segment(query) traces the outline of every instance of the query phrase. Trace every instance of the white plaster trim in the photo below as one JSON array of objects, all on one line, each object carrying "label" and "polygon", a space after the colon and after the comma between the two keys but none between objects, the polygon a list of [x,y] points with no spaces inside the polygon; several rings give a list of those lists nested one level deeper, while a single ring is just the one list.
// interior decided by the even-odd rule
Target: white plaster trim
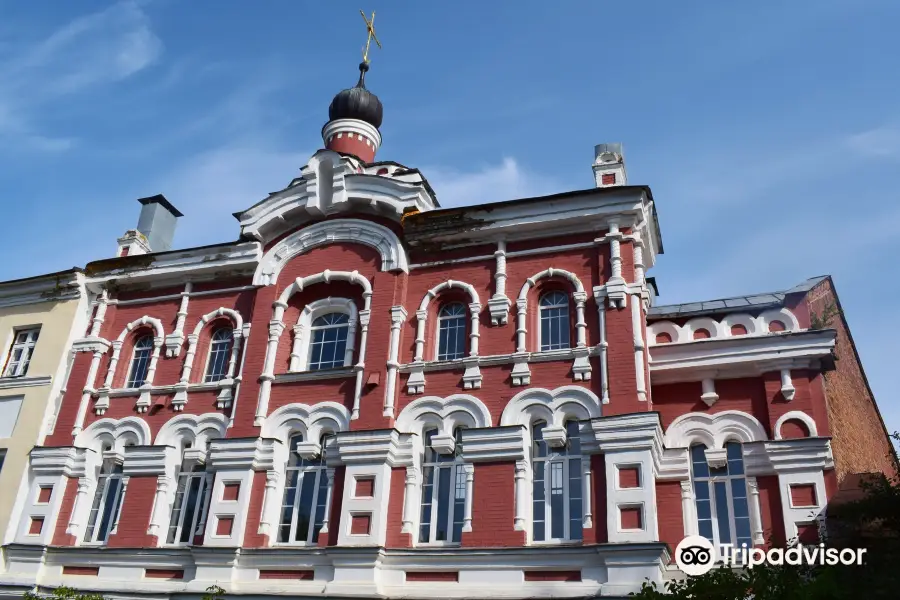
[{"label": "white plaster trim", "polygon": [[698,412],[690,413],[678,417],[670,424],[665,433],[664,442],[666,448],[690,448],[691,444],[700,443],[711,449],[722,449],[727,441],[733,440],[742,443],[765,441],[768,437],[763,426],[753,415],[740,411],[723,411],[712,415]]},{"label": "white plaster trim", "polygon": [[320,316],[336,312],[348,315],[348,330],[343,367],[351,367],[355,350],[356,332],[359,320],[358,310],[354,301],[346,298],[328,297],[308,303],[302,310],[293,331],[294,337],[289,367],[290,372],[309,371],[309,352],[312,341],[311,333],[314,320]]},{"label": "white plaster trim", "polygon": [[175,416],[164,423],[156,435],[155,445],[161,445],[170,446],[181,450],[185,442],[190,442],[194,449],[206,452],[209,440],[224,438],[228,419],[223,413],[207,413],[200,415],[186,414],[182,413]]},{"label": "white plaster trim", "polygon": [[813,418],[803,411],[794,410],[796,411],[790,411],[782,415],[776,422],[774,428],[774,436],[775,440],[780,440],[784,439],[782,435],[781,429],[785,422],[789,420],[798,420],[804,423],[809,431],[810,437],[818,437],[818,432],[816,424]]},{"label": "white plaster trim", "polygon": [[111,442],[114,452],[122,453],[126,444],[139,446],[151,444],[152,435],[148,424],[142,418],[131,416],[116,420],[109,418],[104,418],[94,422],[75,438],[75,446],[92,449],[99,452],[102,446],[103,441]]},{"label": "white plaster trim", "polygon": [[304,441],[318,444],[322,436],[327,433],[335,434],[339,432],[349,430],[350,414],[346,407],[336,402],[326,401],[311,405],[296,403],[288,404],[277,409],[268,416],[261,430],[261,437],[281,440],[286,446],[293,434],[298,433],[302,434]]},{"label": "white plaster trim", "polygon": [[[799,322],[794,314],[786,308],[767,311],[758,316],[754,317],[748,313],[732,313],[717,321],[709,317],[697,317],[689,320],[682,327],[668,320],[656,321],[648,325],[649,346],[659,346],[678,343],[686,343],[705,340],[694,340],[693,334],[699,329],[706,329],[710,335],[709,339],[728,338],[745,338],[753,336],[768,336],[782,334],[786,332],[794,332],[805,331],[800,327]],[[785,332],[769,332],[769,324],[776,320],[781,321],[785,326]],[[673,341],[662,344],[657,344],[656,337],[658,333],[668,333]],[[748,334],[733,335],[731,331],[733,325],[743,325]]]},{"label": "white plaster trim", "polygon": [[323,141],[326,145],[330,141],[332,137],[340,133],[347,133],[347,132],[364,136],[373,143],[376,151],[381,146],[381,135],[377,128],[370,124],[364,121],[356,119],[338,119],[330,121],[323,127],[322,134]]},{"label": "white plaster trim", "polygon": [[492,421],[489,410],[483,402],[474,396],[463,394],[455,394],[444,398],[434,396],[419,398],[407,405],[398,415],[395,426],[400,432],[414,433],[421,437],[426,426],[433,425],[438,427],[438,433],[452,435],[456,427],[475,428],[491,427]]},{"label": "white plaster trim", "polygon": [[7,390],[19,388],[49,385],[52,380],[52,376],[48,375],[44,376],[32,376],[6,377],[0,378],[0,390]]},{"label": "white plaster trim", "polygon": [[382,259],[381,271],[399,270],[407,273],[409,269],[407,253],[396,234],[386,227],[372,222],[358,219],[341,219],[313,224],[289,235],[267,251],[260,262],[253,279],[254,285],[274,285],[282,269],[291,259],[316,247],[324,245],[343,242],[364,244],[378,251]]},{"label": "white plaster trim", "polygon": [[518,393],[510,399],[503,411],[500,422],[500,426],[523,425],[530,429],[531,423],[537,420],[544,420],[549,425],[564,426],[567,419],[586,420],[601,416],[601,402],[592,391],[583,387],[571,385],[558,387],[551,391],[543,388],[530,388]]}]

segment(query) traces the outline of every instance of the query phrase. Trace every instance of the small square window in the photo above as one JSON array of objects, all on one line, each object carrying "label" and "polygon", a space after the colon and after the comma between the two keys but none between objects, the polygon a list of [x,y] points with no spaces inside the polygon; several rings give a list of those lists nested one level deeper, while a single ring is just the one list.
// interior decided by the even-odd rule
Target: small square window
[{"label": "small square window", "polygon": [[604,185],[614,185],[616,182],[616,173],[606,173],[602,175],[601,183]]},{"label": "small square window", "polygon": [[53,487],[51,486],[41,486],[38,493],[37,503],[44,504],[49,503],[52,495]]}]

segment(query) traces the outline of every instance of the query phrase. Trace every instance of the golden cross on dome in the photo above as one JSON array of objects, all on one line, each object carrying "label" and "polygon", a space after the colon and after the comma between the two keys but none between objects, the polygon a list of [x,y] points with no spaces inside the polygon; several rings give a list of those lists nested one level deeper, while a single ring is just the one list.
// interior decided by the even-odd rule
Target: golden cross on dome
[{"label": "golden cross on dome", "polygon": [[367,27],[367,40],[366,45],[363,51],[363,63],[369,64],[368,55],[371,41],[374,40],[380,50],[382,48],[381,44],[376,35],[374,24],[375,11],[373,11],[371,18],[367,18],[364,12],[360,10],[361,15],[365,22]]}]

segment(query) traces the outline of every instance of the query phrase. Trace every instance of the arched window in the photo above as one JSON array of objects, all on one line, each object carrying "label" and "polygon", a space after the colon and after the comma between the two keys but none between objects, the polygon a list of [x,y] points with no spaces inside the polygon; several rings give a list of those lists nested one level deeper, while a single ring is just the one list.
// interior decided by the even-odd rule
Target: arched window
[{"label": "arched window", "polygon": [[570,334],[569,301],[567,294],[557,291],[553,291],[542,295],[539,302],[540,326],[540,351],[546,351],[570,348]]},{"label": "arched window", "polygon": [[737,442],[728,442],[725,446],[727,459],[724,465],[715,467],[709,466],[705,453],[706,448],[701,444],[691,446],[692,473],[698,521],[698,530],[700,534],[710,540],[717,548],[719,544],[733,544],[739,548],[743,543],[752,548],[750,518],[747,491],[742,454],[742,445]]},{"label": "arched window", "polygon": [[433,446],[434,436],[438,433],[437,429],[430,429],[424,433],[424,454],[422,459],[423,479],[419,542],[425,544],[459,543],[465,518],[466,486],[466,474],[462,456],[461,427],[455,431],[455,451],[450,454],[440,454]]},{"label": "arched window", "polygon": [[85,534],[84,541],[91,544],[105,544],[111,532],[115,531],[120,515],[124,492],[122,466],[111,459],[106,459],[103,463],[99,476]]},{"label": "arched window", "polygon": [[440,310],[438,317],[438,345],[437,360],[442,361],[463,358],[465,354],[466,336],[466,309],[463,303],[455,302],[444,305]]},{"label": "arched window", "polygon": [[298,434],[290,439],[290,454],[285,473],[285,488],[277,543],[286,544],[306,544],[315,545],[324,520],[327,508],[327,477],[325,459],[327,441],[331,436],[327,435],[322,437],[320,454],[317,458],[307,459],[300,456],[297,445],[304,441],[302,435]]},{"label": "arched window", "polygon": [[219,381],[224,378],[227,374],[229,355],[231,351],[233,340],[233,331],[226,327],[215,329],[211,338],[209,354],[204,381],[208,383]]},{"label": "arched window", "polygon": [[[210,492],[209,478],[204,464],[196,463],[192,465],[185,465],[183,460],[177,479],[177,485],[167,537],[167,544],[186,545],[193,543],[193,538],[198,535],[202,535],[202,528],[205,524]],[[191,444],[187,444],[185,450],[189,449]]]},{"label": "arched window", "polygon": [[545,422],[537,422],[532,425],[533,511],[533,541],[577,541],[582,539],[582,521],[583,517],[581,455],[579,429],[577,421],[570,421],[566,423],[567,444],[560,448],[553,448],[544,438]]},{"label": "arched window", "polygon": [[345,367],[345,358],[349,326],[349,315],[345,313],[339,313],[335,312],[320,316],[312,322],[311,333],[309,370],[319,370]]},{"label": "arched window", "polygon": [[137,388],[143,385],[146,381],[153,348],[153,336],[148,334],[141,337],[136,340],[134,347],[133,355],[126,384],[126,388]]}]

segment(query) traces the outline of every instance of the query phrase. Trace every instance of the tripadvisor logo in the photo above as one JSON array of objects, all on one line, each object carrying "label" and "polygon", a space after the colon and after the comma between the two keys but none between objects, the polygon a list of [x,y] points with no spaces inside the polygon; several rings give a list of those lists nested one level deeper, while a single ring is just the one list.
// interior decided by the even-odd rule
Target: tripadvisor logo
[{"label": "tripadvisor logo", "polygon": [[675,559],[678,566],[685,574],[693,576],[705,574],[713,568],[717,561],[726,566],[751,568],[764,564],[779,565],[862,565],[866,549],[850,549],[826,548],[824,543],[811,546],[797,545],[789,549],[773,548],[767,551],[762,548],[748,547],[743,543],[739,548],[729,544],[722,544],[717,550],[709,540],[701,536],[688,536],[679,543],[675,552]]}]

